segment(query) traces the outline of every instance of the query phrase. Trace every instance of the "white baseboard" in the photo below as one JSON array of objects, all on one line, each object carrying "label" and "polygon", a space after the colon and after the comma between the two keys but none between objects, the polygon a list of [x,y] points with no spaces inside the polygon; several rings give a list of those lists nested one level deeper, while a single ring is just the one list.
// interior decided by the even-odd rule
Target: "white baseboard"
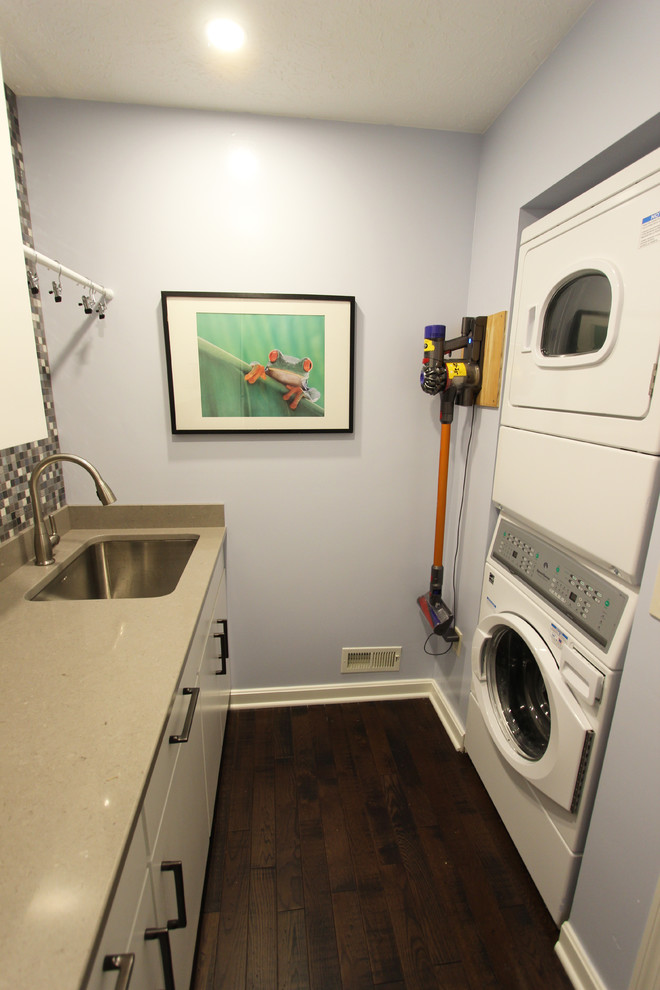
[{"label": "white baseboard", "polygon": [[428,697],[456,749],[460,751],[464,750],[464,729],[434,681],[429,679],[359,682],[275,688],[232,690],[230,702],[231,709],[246,709],[317,704],[346,703],[361,701],[392,700],[421,697]]},{"label": "white baseboard", "polygon": [[428,682],[430,686],[429,693],[429,698],[435,709],[445,729],[457,751],[464,752],[465,748],[465,727],[459,720],[456,714],[447,701],[444,695],[440,690],[435,682],[432,680]]},{"label": "white baseboard", "polygon": [[635,965],[630,985],[629,990],[660,990],[660,880],[656,888]]},{"label": "white baseboard", "polygon": [[569,921],[562,923],[559,939],[555,946],[555,951],[559,958],[565,971],[575,990],[607,990],[607,988],[594,968],[590,958],[584,949]]}]

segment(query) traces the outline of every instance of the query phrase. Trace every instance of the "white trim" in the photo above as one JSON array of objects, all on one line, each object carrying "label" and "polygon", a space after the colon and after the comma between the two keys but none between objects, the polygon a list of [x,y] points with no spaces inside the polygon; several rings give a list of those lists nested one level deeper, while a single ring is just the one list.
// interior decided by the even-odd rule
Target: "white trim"
[{"label": "white trim", "polygon": [[430,683],[429,698],[438,716],[457,751],[461,752],[465,752],[465,726],[461,723],[453,709],[448,703],[446,697],[440,690],[436,682],[431,680]]},{"label": "white trim", "polygon": [[231,709],[246,709],[316,704],[347,703],[361,701],[392,700],[408,698],[425,697],[429,699],[456,749],[463,752],[465,729],[433,679],[416,679],[370,682],[359,682],[335,684],[249,689],[232,689],[230,703]]},{"label": "white trim", "polygon": [[565,971],[575,990],[608,990],[596,971],[591,960],[568,920],[561,926],[559,939],[555,946],[555,951],[559,958]]},{"label": "white trim", "polygon": [[660,880],[657,885],[633,973],[629,990],[660,990]]}]

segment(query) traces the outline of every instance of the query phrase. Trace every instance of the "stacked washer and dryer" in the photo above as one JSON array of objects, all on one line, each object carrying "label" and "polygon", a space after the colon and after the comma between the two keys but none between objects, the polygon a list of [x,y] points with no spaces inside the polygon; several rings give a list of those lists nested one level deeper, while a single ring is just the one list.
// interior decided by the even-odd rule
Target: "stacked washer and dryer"
[{"label": "stacked washer and dryer", "polygon": [[521,240],[492,499],[501,511],[486,562],[479,620],[472,649],[472,676],[465,741],[467,751],[557,925],[569,914],[601,768],[660,489],[660,383],[655,378],[660,354],[660,150],[649,155],[526,229]]}]

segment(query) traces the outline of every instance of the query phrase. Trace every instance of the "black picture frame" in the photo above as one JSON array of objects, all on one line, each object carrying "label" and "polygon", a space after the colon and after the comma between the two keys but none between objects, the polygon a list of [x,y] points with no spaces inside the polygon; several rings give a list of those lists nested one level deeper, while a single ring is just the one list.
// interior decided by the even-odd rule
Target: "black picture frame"
[{"label": "black picture frame", "polygon": [[207,433],[353,433],[355,297],[290,294],[161,291],[172,434]]}]

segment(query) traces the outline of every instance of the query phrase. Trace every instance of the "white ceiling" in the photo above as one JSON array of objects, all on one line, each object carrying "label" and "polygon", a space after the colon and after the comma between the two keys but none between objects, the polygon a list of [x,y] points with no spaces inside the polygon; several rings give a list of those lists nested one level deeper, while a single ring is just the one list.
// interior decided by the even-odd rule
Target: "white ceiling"
[{"label": "white ceiling", "polygon": [[[594,0],[130,0],[0,0],[0,50],[5,81],[17,95],[44,96],[388,124],[483,133]],[[203,31],[207,20],[221,16],[239,20],[248,36],[242,53],[224,56],[208,47]]]}]

